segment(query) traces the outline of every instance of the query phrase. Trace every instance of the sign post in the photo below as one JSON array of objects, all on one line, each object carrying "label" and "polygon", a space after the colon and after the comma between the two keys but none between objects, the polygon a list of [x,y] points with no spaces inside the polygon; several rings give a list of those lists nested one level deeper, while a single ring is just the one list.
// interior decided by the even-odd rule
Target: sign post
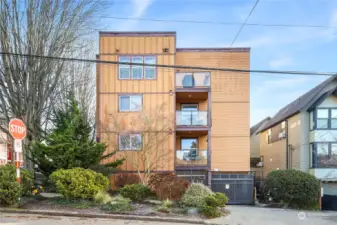
[{"label": "sign post", "polygon": [[15,158],[16,172],[17,182],[20,183],[20,155],[22,152],[22,141],[26,136],[26,127],[22,120],[18,119],[14,118],[16,119],[12,119],[9,123],[9,132],[14,139],[13,149],[14,149],[15,154]]}]

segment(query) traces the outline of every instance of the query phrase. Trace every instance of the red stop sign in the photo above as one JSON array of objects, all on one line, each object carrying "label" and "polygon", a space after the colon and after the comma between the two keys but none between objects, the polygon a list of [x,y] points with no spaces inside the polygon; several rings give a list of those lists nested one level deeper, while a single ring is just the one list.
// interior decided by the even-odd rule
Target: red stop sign
[{"label": "red stop sign", "polygon": [[22,120],[18,119],[14,118],[16,119],[12,119],[9,123],[9,131],[13,138],[17,140],[23,140],[25,138],[26,134],[26,127]]}]

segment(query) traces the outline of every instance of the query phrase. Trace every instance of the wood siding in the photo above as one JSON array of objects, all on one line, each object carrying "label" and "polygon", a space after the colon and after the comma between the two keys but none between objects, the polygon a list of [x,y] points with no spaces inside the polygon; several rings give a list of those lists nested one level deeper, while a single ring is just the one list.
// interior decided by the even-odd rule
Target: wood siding
[{"label": "wood siding", "polygon": [[[166,156],[161,159],[156,170],[173,170],[174,162],[174,117],[175,113],[174,76],[175,74],[173,69],[164,69],[156,68],[156,80],[118,80],[118,66],[110,64],[97,64],[97,123],[99,128],[98,135],[101,141],[107,144],[107,153],[117,150],[118,144],[118,133],[125,132],[143,133],[144,123],[141,118],[143,116],[152,119],[159,114],[172,122],[169,127],[166,122],[157,119],[155,123],[156,130],[161,130],[162,134],[158,134],[158,139],[164,138],[165,140],[153,148],[154,155],[163,152]],[[99,59],[110,61],[118,61],[118,55],[151,55],[156,56],[157,64],[163,64],[174,65],[175,59],[175,36],[160,37],[130,37],[102,35],[100,38],[100,54]],[[135,94],[142,95],[142,112],[119,112],[119,95],[133,95]],[[131,162],[142,153],[134,151],[120,151],[106,161],[110,162],[118,158],[124,157],[127,159],[120,169],[127,170],[137,170]],[[163,52],[163,48],[168,48],[168,52]],[[143,140],[143,145],[148,141]],[[142,138],[146,140],[146,135]]]},{"label": "wood siding", "polygon": [[[217,169],[220,171],[249,171],[250,152],[249,143],[250,136],[249,129],[249,92],[250,80],[249,73],[237,73],[231,72],[209,71],[211,74],[211,106],[209,106],[211,110],[211,164],[211,170]],[[212,67],[229,68],[246,69],[250,68],[250,52],[177,52],[176,57],[176,65],[192,65],[204,67]],[[190,70],[178,70],[181,72],[189,72]]]}]

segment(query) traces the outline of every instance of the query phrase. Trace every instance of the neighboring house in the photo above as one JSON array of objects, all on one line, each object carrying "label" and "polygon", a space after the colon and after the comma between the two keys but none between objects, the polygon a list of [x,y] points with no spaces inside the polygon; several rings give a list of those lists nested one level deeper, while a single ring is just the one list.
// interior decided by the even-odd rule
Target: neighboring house
[{"label": "neighboring house", "polygon": [[7,163],[9,156],[7,146],[7,136],[4,132],[0,131],[0,165],[2,165],[7,164]]},{"label": "neighboring house", "polygon": [[[109,153],[114,150],[113,146],[119,145],[117,154],[113,156],[111,160],[124,156],[126,152],[141,151],[146,141],[142,139],[143,130],[137,130],[137,124],[130,124],[127,119],[140,113],[146,113],[164,103],[167,114],[172,115],[172,124],[171,129],[161,131],[171,134],[160,148],[170,150],[170,159],[162,161],[162,167],[158,171],[217,171],[246,173],[250,170],[249,137],[249,127],[250,77],[249,73],[222,72],[221,71],[180,69],[145,66],[101,64],[97,64],[97,140],[107,143]],[[232,68],[250,70],[250,48],[176,48],[176,32],[99,32],[100,47],[98,60],[159,64],[221,68]],[[113,123],[115,114],[127,116],[124,126],[134,129],[129,133],[122,133]],[[134,171],[128,156],[121,169],[129,171]],[[129,140],[130,144],[121,144],[121,140]]]},{"label": "neighboring house", "polygon": [[261,154],[260,153],[260,134],[258,133],[259,129],[263,128],[270,119],[270,117],[268,117],[259,122],[257,124],[250,128],[250,158],[253,159],[260,159]]},{"label": "neighboring house", "polygon": [[337,195],[337,185],[332,183],[337,181],[337,76],[333,76],[328,79],[303,95],[283,108],[260,129],[260,150],[263,161],[263,168],[265,177],[271,170],[284,169],[295,169],[310,173],[314,175],[319,179],[323,181],[324,194],[331,195]]}]

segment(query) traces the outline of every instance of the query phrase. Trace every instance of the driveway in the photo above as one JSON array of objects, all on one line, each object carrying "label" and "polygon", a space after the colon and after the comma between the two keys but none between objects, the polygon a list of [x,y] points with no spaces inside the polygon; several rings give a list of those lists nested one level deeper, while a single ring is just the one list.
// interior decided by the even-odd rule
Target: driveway
[{"label": "driveway", "polygon": [[275,225],[328,225],[337,224],[337,212],[319,211],[304,211],[284,209],[269,208],[265,208],[250,206],[226,206],[230,213],[231,214],[224,218],[220,218],[211,220],[213,223],[225,225],[270,225],[268,224]]}]

